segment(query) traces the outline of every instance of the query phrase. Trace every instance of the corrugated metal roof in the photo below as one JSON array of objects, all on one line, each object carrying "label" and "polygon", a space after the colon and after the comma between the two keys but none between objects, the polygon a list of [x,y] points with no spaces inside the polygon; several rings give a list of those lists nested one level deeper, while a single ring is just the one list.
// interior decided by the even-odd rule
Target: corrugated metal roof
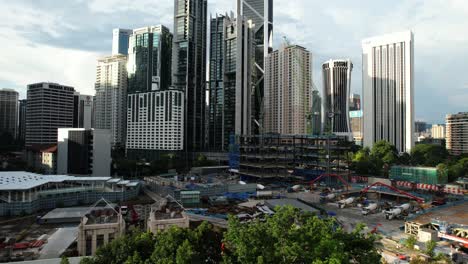
[{"label": "corrugated metal roof", "polygon": [[58,183],[66,181],[106,181],[112,178],[110,177],[78,177],[63,175],[44,175],[21,171],[11,171],[7,172],[0,172],[0,190],[8,191],[19,190],[27,190],[49,183]]}]

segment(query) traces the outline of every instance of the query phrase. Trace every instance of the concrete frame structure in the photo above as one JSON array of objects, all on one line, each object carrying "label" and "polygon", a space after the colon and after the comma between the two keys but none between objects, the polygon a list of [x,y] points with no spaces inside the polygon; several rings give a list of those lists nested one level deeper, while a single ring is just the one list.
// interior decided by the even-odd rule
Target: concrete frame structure
[{"label": "concrete frame structure", "polygon": [[382,140],[388,141],[396,147],[399,152],[410,152],[415,143],[414,136],[414,40],[412,31],[405,31],[366,39],[362,41],[362,46],[363,52],[362,56],[363,91],[364,131],[363,135],[364,139],[364,146],[368,147],[372,147],[375,142]]},{"label": "concrete frame structure", "polygon": [[296,45],[289,45],[272,52],[265,59],[265,70],[264,111],[263,127],[264,133],[277,133],[285,135],[296,135],[307,134],[307,117],[311,110],[312,106],[312,54],[303,47]]},{"label": "concrete frame structure", "polygon": [[[78,254],[81,256],[94,256],[98,248],[107,244],[113,240],[125,234],[125,221],[121,213],[116,211],[109,202],[102,198],[93,205],[81,220],[81,222],[78,228],[78,235],[77,239],[78,245]],[[96,207],[100,202],[106,202],[106,207]]]},{"label": "concrete frame structure", "polygon": [[352,137],[349,114],[351,85],[351,76],[353,65],[350,59],[341,59],[337,60],[331,60],[327,61],[322,64],[323,84],[322,124],[323,133],[327,133],[329,132],[341,136],[347,136],[351,141]]},{"label": "concrete frame structure", "polygon": [[463,154],[468,153],[468,112],[461,112],[457,114],[450,114],[446,116],[446,147],[450,154],[455,155],[459,155]]},{"label": "concrete frame structure", "polygon": [[12,89],[2,88],[4,89],[0,89],[0,132],[6,132],[10,133],[13,138],[17,138],[18,130],[18,92]]},{"label": "concrete frame structure", "polygon": [[94,113],[95,119],[95,129],[107,129],[111,130],[112,136],[112,145],[125,145],[126,133],[126,118],[127,76],[127,56],[120,54],[98,59],[96,71],[96,79],[95,88],[96,92],[95,99],[95,109]]},{"label": "concrete frame structure", "polygon": [[[57,153],[57,174],[78,174],[98,176],[110,176],[111,172],[111,134],[110,130],[100,129],[68,128],[58,128]],[[73,167],[78,163],[78,167],[86,169],[86,173],[79,173],[71,168],[70,163],[75,163]]]}]

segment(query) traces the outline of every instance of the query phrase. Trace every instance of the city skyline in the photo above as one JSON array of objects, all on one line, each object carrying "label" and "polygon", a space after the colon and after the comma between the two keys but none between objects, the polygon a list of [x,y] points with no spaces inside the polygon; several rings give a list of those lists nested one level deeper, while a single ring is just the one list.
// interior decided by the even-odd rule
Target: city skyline
[{"label": "city skyline", "polygon": [[[361,94],[362,77],[359,73],[362,66],[360,52],[361,40],[368,37],[410,29],[415,33],[415,91],[416,119],[434,123],[444,123],[445,114],[464,111],[463,107],[468,97],[468,81],[463,73],[463,67],[458,67],[468,56],[467,45],[468,39],[458,34],[468,23],[462,19],[468,15],[468,4],[458,1],[447,1],[441,4],[434,1],[423,1],[389,3],[370,1],[359,6],[342,1],[331,3],[322,3],[318,1],[299,1],[294,5],[288,5],[287,1],[276,0],[274,12],[274,49],[278,48],[282,40],[282,36],[287,36],[293,43],[306,47],[314,54],[314,76],[319,76],[318,66],[328,59],[338,57],[348,57],[356,64],[352,79],[352,92]],[[25,98],[26,84],[40,81],[51,81],[76,87],[77,91],[84,94],[93,94],[96,59],[111,54],[112,32],[114,28],[136,28],[150,25],[163,24],[169,28],[173,29],[173,1],[158,3],[150,1],[138,1],[134,4],[124,0],[115,2],[101,1],[79,1],[67,3],[67,6],[58,6],[52,2],[19,1],[3,3],[2,14],[4,18],[0,23],[5,30],[0,37],[11,51],[0,59],[0,87],[12,88],[20,92],[20,98]],[[210,0],[208,4],[208,14],[224,13],[235,10],[236,0]],[[315,16],[307,16],[307,10],[318,10]],[[313,78],[317,87],[321,87],[321,79]],[[142,19],[135,19],[139,14],[148,14]],[[31,61],[43,61],[48,63],[35,64]],[[7,63],[14,60],[18,62],[14,66]],[[107,14],[97,18],[95,14]],[[390,19],[392,15],[399,19]],[[447,88],[452,92],[447,94]]]}]

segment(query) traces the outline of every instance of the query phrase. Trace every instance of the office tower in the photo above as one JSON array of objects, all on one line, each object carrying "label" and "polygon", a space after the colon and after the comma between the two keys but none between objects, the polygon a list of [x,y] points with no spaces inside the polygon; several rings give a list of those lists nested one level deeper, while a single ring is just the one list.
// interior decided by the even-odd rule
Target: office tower
[{"label": "office tower", "polygon": [[362,145],[363,136],[362,138],[363,129],[362,127],[363,125],[363,114],[362,110],[355,110],[353,111],[349,111],[350,125],[352,133],[353,139],[357,145]]},{"label": "office tower", "polygon": [[348,139],[352,139],[352,136],[349,117],[349,102],[351,86],[351,76],[353,65],[349,59],[344,60],[331,60],[324,62],[322,66],[323,76],[323,100],[324,100],[322,113],[323,127],[324,132],[328,133],[329,132],[339,135],[348,137]]},{"label": "office tower", "polygon": [[432,138],[437,139],[445,139],[446,136],[445,131],[445,125],[441,124],[442,125],[437,124],[433,124],[431,130],[431,132]]},{"label": "office tower", "polygon": [[412,31],[405,31],[366,39],[362,41],[363,55],[363,86],[364,146],[372,147],[375,142],[382,140],[388,141],[396,147],[399,152],[409,152],[414,145],[414,81],[413,77],[414,71],[414,43]]},{"label": "office tower", "polygon": [[423,121],[415,121],[415,133],[419,133],[418,134],[426,132],[427,128],[427,123]]},{"label": "office tower", "polygon": [[18,92],[12,89],[2,88],[4,89],[0,89],[0,135],[7,133],[11,135],[11,138],[17,138],[18,109]]},{"label": "office tower", "polygon": [[133,30],[129,29],[125,29],[115,28],[117,29],[113,29],[113,34],[112,51],[112,55],[117,55],[119,54],[126,55],[128,54],[129,42],[129,38],[131,34],[132,36]]},{"label": "office tower", "polygon": [[459,155],[468,153],[468,112],[461,112],[457,114],[450,114],[446,115],[446,147],[451,155]]},{"label": "office tower", "polygon": [[243,135],[257,134],[261,132],[261,123],[263,123],[264,113],[264,84],[265,58],[272,50],[273,28],[273,0],[237,0],[237,28],[239,33],[237,40],[237,66],[236,70],[238,74],[236,86],[236,134]]},{"label": "office tower", "polygon": [[73,127],[74,99],[74,88],[69,86],[53,83],[42,82],[28,85],[27,90],[26,130],[25,144],[27,148],[36,144],[57,144],[57,128]]},{"label": "office tower", "polygon": [[74,97],[73,116],[73,128],[85,128],[89,129],[92,128],[92,124],[93,102],[93,96],[89,95],[83,95],[75,91]]},{"label": "office tower", "polygon": [[350,97],[350,105],[349,109],[350,111],[354,111],[361,110],[361,102],[360,95],[358,94],[351,94]]},{"label": "office tower", "polygon": [[209,65],[209,106],[208,117],[209,121],[208,136],[208,144],[210,150],[214,150],[227,151],[229,144],[229,136],[234,133],[235,127],[235,99],[236,77],[236,40],[237,32],[235,19],[227,15],[216,15],[216,17],[211,19],[210,28]]},{"label": "office tower", "polygon": [[127,56],[119,54],[98,59],[96,71],[96,81],[95,85],[96,93],[95,98],[94,117],[95,129],[107,129],[111,131],[112,137],[112,145],[114,146],[118,145],[125,146],[126,117],[127,77]]},{"label": "office tower", "polygon": [[130,39],[130,44],[127,68],[128,72],[127,105],[127,128],[126,143],[127,155],[134,158],[156,159],[162,151],[179,151],[183,149],[184,132],[184,92],[170,87],[171,81],[171,59],[172,35],[166,27],[160,25],[146,28],[135,29]]},{"label": "office tower", "polygon": [[318,90],[314,88],[312,91],[312,104],[311,111],[309,116],[311,124],[310,125],[310,131],[307,133],[317,136],[321,134],[322,128],[322,99],[320,95]]},{"label": "office tower", "polygon": [[19,100],[19,113],[18,132],[18,139],[21,145],[24,145],[26,132],[26,118],[27,100],[25,99],[21,100]]},{"label": "office tower", "polygon": [[110,176],[111,172],[111,131],[103,129],[68,128],[67,128],[58,128],[57,151],[57,173],[63,175],[67,174],[101,176]]},{"label": "office tower", "polygon": [[307,118],[312,106],[311,90],[312,86],[311,80],[312,74],[312,57],[311,53],[301,46],[293,45],[284,46],[268,55],[265,61],[266,70],[265,72],[264,125],[264,133],[274,133],[294,135],[307,134]]},{"label": "office tower", "polygon": [[187,151],[201,150],[205,144],[205,117],[206,95],[206,50],[207,6],[207,0],[175,0],[174,19],[174,30],[172,64],[172,83],[175,88],[185,92],[185,147]]}]

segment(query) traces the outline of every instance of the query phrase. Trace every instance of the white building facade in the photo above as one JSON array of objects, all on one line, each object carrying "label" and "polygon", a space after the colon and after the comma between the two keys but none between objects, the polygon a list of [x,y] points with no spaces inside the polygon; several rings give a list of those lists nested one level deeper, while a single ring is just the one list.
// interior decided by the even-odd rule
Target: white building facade
[{"label": "white building facade", "polygon": [[432,138],[437,139],[445,139],[446,135],[445,134],[445,125],[433,124],[431,130],[431,134]]},{"label": "white building facade", "polygon": [[126,103],[127,81],[127,56],[119,54],[102,58],[98,60],[96,72],[96,80],[95,87],[96,91],[95,100],[95,128],[100,129],[109,129],[112,134],[112,145],[125,145],[126,115]]},{"label": "white building facade", "polygon": [[129,94],[127,100],[127,150],[131,149],[142,150],[170,150],[174,151],[183,150],[184,134],[184,93],[179,90],[171,90],[155,91],[141,93]]},{"label": "white building facade", "polygon": [[304,48],[296,45],[290,45],[270,53],[266,58],[264,105],[264,133],[276,133],[293,135],[303,134],[307,134],[307,114],[311,111],[312,103],[311,91],[312,91],[312,54]]},{"label": "white building facade", "polygon": [[414,145],[414,44],[413,33],[409,31],[400,32],[366,39],[362,41],[362,45],[363,53],[362,57],[363,65],[363,97],[364,135],[364,146],[368,147],[372,147],[375,142],[382,140],[388,141],[396,147],[399,152],[409,152]]}]

